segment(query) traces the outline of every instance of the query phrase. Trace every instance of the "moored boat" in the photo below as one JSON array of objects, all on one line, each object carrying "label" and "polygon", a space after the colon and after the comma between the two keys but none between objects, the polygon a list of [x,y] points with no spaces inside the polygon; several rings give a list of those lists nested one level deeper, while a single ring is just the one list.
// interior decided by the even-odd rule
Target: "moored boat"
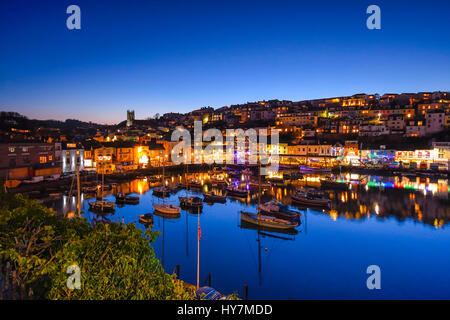
[{"label": "moored boat", "polygon": [[89,202],[89,206],[92,211],[103,212],[111,212],[115,211],[115,203],[113,202],[101,200],[99,200],[95,201]]},{"label": "moored boat", "polygon": [[331,168],[314,167],[300,166],[300,172],[303,173],[329,173],[331,172]]},{"label": "moored boat", "polygon": [[298,220],[300,216],[300,212],[295,211],[290,209],[289,208],[288,206],[281,203],[276,200],[272,200],[259,206],[258,209],[259,209],[261,213],[265,214],[270,215],[284,219],[293,219]]},{"label": "moored boat", "polygon": [[153,204],[154,209],[162,213],[169,214],[179,214],[181,210],[182,209],[178,206],[177,206],[170,204],[162,203],[164,204]]},{"label": "moored boat", "polygon": [[247,197],[248,193],[248,190],[239,187],[233,186],[228,186],[226,189],[228,195],[239,197]]},{"label": "moored boat", "polygon": [[264,227],[275,229],[289,229],[297,227],[300,223],[297,221],[291,221],[287,219],[282,219],[275,217],[258,213],[253,213],[241,211],[241,221],[244,221]]},{"label": "moored boat", "polygon": [[116,203],[127,204],[138,204],[139,202],[139,197],[126,195],[122,192],[120,192],[116,194]]},{"label": "moored boat", "polygon": [[342,190],[346,190],[349,188],[349,184],[348,182],[344,182],[334,181],[330,179],[322,179],[321,181],[320,179],[321,187],[322,188],[337,189]]},{"label": "moored boat", "polygon": [[153,215],[150,213],[146,213],[148,214],[139,215],[139,221],[141,224],[148,225],[153,224]]},{"label": "moored boat", "polygon": [[192,197],[179,197],[180,205],[180,206],[192,208],[199,208],[203,207],[203,202],[201,198],[194,196],[190,196]]},{"label": "moored boat", "polygon": [[168,188],[164,186],[161,186],[153,188],[153,195],[157,196],[161,196],[165,197],[166,195],[170,194],[171,190]]},{"label": "moored boat", "polygon": [[212,192],[204,192],[203,195],[204,198],[202,199],[206,202],[208,202],[215,203],[213,202],[225,203],[226,201],[226,197],[224,196],[217,195]]},{"label": "moored boat", "polygon": [[193,179],[189,179],[187,182],[188,189],[189,188],[202,188],[203,186],[201,182],[202,181],[200,181]]},{"label": "moored boat", "polygon": [[321,194],[317,192],[305,190],[301,190],[303,191],[298,191],[296,194],[291,196],[292,201],[293,203],[311,207],[325,207],[330,208],[331,206],[331,200],[327,199]]},{"label": "moored boat", "polygon": [[82,192],[87,193],[94,193],[98,191],[99,190],[98,186],[86,186],[82,188]]}]

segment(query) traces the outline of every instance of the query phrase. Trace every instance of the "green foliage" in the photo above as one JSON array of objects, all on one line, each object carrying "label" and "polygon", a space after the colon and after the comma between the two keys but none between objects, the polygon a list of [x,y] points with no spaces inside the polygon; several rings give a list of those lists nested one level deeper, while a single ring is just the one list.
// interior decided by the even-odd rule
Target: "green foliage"
[{"label": "green foliage", "polygon": [[[83,218],[68,219],[57,216],[54,211],[20,195],[13,196],[0,192],[0,255],[4,261],[10,261],[24,284],[31,289],[35,297],[50,299],[193,299],[193,293],[189,290],[185,289],[181,281],[176,280],[173,276],[166,274],[155,255],[151,245],[159,234],[148,230],[144,233],[133,224],[112,223],[107,225],[99,224],[92,226]],[[70,290],[65,283],[70,275],[65,272],[70,265],[78,265],[81,271],[81,289]]]}]

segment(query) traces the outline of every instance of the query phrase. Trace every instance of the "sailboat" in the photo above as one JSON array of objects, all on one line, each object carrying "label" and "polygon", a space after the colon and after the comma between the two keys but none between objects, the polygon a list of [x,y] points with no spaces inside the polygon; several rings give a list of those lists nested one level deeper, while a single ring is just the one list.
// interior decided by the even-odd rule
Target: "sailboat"
[{"label": "sailboat", "polygon": [[299,221],[291,221],[287,219],[278,218],[270,215],[262,214],[260,209],[261,205],[261,188],[260,184],[261,180],[261,164],[259,170],[259,183],[258,202],[257,213],[253,213],[249,212],[241,211],[241,221],[243,221],[263,227],[275,229],[289,229],[297,227],[299,225]]},{"label": "sailboat", "polygon": [[115,210],[115,203],[113,202],[103,200],[104,180],[104,170],[102,170],[102,175],[101,194],[101,198],[102,199],[91,202],[89,202],[89,206],[92,211],[103,213],[112,212],[116,211]]},{"label": "sailboat", "polygon": [[180,206],[176,206],[171,204],[167,204],[164,202],[165,200],[165,194],[166,192],[164,182],[165,168],[165,164],[163,164],[163,170],[162,181],[163,187],[162,191],[163,195],[163,203],[162,204],[158,204],[154,203],[153,206],[155,210],[161,213],[171,215],[179,215],[181,210]]}]

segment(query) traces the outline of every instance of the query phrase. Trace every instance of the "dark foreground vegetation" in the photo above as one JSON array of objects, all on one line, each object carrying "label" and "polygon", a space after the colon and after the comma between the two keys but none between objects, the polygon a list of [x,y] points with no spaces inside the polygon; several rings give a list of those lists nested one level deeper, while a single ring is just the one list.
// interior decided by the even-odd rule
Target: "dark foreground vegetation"
[{"label": "dark foreground vegetation", "polygon": [[[70,219],[57,216],[55,212],[20,194],[12,195],[0,191],[0,299],[193,299],[193,291],[187,288],[183,283],[164,271],[151,246],[158,234],[149,230],[143,232],[133,224],[112,223],[91,225],[83,217]],[[67,282],[74,272],[69,266],[79,267],[81,289],[69,289]]]}]

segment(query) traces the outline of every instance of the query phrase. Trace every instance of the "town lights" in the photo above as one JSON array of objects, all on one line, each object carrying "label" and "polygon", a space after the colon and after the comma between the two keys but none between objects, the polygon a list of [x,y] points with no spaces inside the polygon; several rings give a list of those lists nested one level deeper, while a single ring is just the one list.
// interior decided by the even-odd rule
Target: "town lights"
[{"label": "town lights", "polygon": [[144,154],[144,155],[139,158],[139,164],[146,165],[147,165],[149,160],[147,155]]}]

